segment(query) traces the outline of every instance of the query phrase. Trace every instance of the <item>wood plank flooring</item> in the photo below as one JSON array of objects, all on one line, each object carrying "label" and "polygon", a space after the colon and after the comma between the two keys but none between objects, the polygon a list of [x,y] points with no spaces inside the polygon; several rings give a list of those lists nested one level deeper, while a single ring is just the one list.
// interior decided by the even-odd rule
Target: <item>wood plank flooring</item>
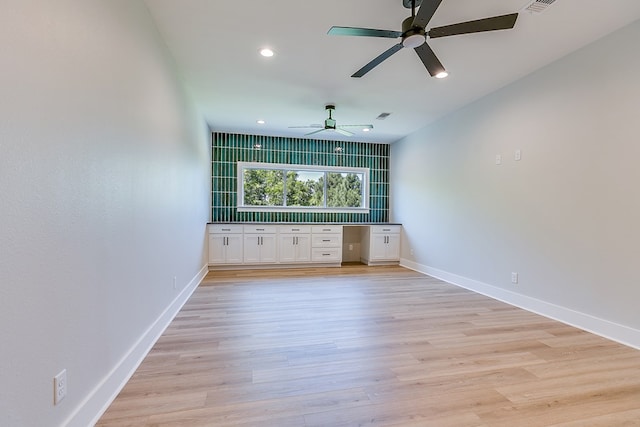
[{"label": "wood plank flooring", "polygon": [[582,427],[640,426],[640,352],[569,326],[542,317],[400,267],[345,266],[341,268],[210,272],[97,425],[102,426],[216,426],[307,427],[372,426],[435,427],[528,426]]}]

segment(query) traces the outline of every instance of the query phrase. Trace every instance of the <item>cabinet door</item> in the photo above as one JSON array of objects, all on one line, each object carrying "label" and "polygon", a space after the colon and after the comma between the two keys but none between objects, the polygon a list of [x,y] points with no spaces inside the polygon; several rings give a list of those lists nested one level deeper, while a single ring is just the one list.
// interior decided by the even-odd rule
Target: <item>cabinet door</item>
[{"label": "cabinet door", "polygon": [[226,256],[225,258],[226,249],[225,251],[226,236],[219,234],[209,234],[209,252],[208,259],[210,264],[222,264],[226,262]]},{"label": "cabinet door", "polygon": [[226,253],[226,262],[232,264],[239,264],[243,262],[243,240],[241,234],[232,234],[227,236]]},{"label": "cabinet door", "polygon": [[296,262],[307,262],[311,261],[311,239],[309,235],[301,235],[297,236],[296,243]]},{"label": "cabinet door", "polygon": [[277,263],[277,243],[275,234],[266,234],[261,236],[260,247],[260,263]]},{"label": "cabinet door", "polygon": [[291,263],[296,261],[296,256],[295,235],[289,234],[281,234],[279,241],[279,263]]},{"label": "cabinet door", "polygon": [[245,234],[244,237],[243,254],[244,252],[244,263],[260,263],[260,237],[263,237],[258,234]]},{"label": "cabinet door", "polygon": [[400,261],[400,234],[390,234],[388,236],[386,248],[386,256],[388,260]]},{"label": "cabinet door", "polygon": [[370,261],[378,261],[387,259],[387,241],[388,235],[384,234],[371,234]]}]

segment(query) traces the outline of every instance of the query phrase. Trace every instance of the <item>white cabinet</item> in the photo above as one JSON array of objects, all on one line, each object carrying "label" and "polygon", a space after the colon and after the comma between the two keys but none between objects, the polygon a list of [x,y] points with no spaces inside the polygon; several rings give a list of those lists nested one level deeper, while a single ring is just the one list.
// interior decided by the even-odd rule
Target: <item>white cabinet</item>
[{"label": "white cabinet", "polygon": [[336,225],[320,225],[312,227],[311,258],[312,262],[322,263],[341,264],[342,260],[342,226]]},{"label": "white cabinet", "polygon": [[286,264],[295,263],[307,263],[311,261],[311,227],[302,225],[288,225],[284,226],[278,226],[278,239],[279,255],[278,259],[280,263]]},{"label": "white cabinet", "polygon": [[345,261],[360,261],[368,265],[397,264],[400,258],[401,225],[366,224],[349,225],[351,235],[345,241],[343,225],[329,224],[275,224],[271,223],[219,224],[208,224],[209,265],[219,269],[250,267],[258,268],[314,265],[333,266],[337,267],[343,264],[343,250],[353,251],[355,257]]},{"label": "white cabinet", "polygon": [[230,225],[212,224],[208,226],[209,248],[209,254],[208,258],[209,264],[219,265],[222,264],[239,264],[243,262],[243,227],[240,225]]},{"label": "white cabinet", "polygon": [[277,263],[276,227],[268,225],[264,226],[255,226],[244,226],[244,264]]},{"label": "white cabinet", "polygon": [[362,261],[368,265],[379,264],[397,263],[400,259],[400,245],[401,225],[371,225],[367,234],[363,235],[362,250]]}]

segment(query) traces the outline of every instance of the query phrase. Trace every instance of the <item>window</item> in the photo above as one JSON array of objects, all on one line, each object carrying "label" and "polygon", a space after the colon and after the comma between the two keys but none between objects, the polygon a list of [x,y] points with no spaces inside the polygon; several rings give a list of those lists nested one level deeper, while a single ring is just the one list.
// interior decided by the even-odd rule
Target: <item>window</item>
[{"label": "window", "polygon": [[239,211],[292,211],[369,212],[369,168],[358,168],[260,163],[237,162],[238,181],[238,203],[237,207]]}]

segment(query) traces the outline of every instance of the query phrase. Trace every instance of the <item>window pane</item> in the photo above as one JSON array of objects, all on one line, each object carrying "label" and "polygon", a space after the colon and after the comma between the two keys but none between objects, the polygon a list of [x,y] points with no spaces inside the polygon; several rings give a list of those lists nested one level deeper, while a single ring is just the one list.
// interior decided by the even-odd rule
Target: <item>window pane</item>
[{"label": "window pane", "polygon": [[255,169],[244,169],[244,206],[283,206],[284,198],[284,172],[281,170]]},{"label": "window pane", "polygon": [[327,207],[362,207],[362,189],[363,175],[354,173],[335,173],[329,172],[327,175]]},{"label": "window pane", "polygon": [[286,205],[300,207],[323,207],[324,179],[324,172],[302,171],[287,171],[287,179],[286,183],[287,193]]}]

